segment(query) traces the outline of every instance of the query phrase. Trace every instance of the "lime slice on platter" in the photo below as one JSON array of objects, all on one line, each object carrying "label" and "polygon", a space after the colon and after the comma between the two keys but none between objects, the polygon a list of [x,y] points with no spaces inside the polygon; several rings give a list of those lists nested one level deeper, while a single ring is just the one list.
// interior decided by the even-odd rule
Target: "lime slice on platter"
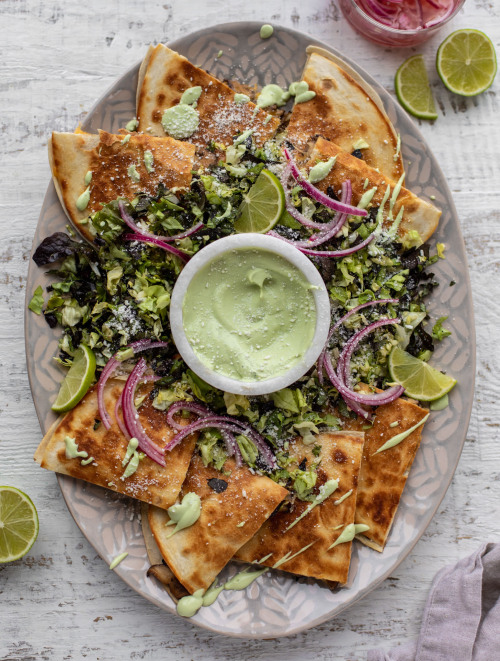
[{"label": "lime slice on platter", "polygon": [[285,198],[283,189],[279,180],[274,174],[267,169],[263,169],[245,196],[239,208],[240,214],[233,226],[238,233],[247,233],[251,232],[264,234],[274,227],[283,213],[285,206]]},{"label": "lime slice on platter", "polygon": [[67,373],[65,378],[61,385],[57,398],[52,406],[52,410],[60,413],[65,412],[71,409],[81,400],[88,390],[95,377],[96,362],[94,354],[90,348],[85,345],[80,344],[75,354],[72,365]]},{"label": "lime slice on platter", "polygon": [[397,97],[400,103],[409,113],[418,118],[432,120],[438,117],[423,57],[422,55],[414,55],[406,60],[399,68],[396,73],[395,80],[395,89]]},{"label": "lime slice on platter", "polygon": [[36,509],[30,498],[23,492],[13,487],[7,486],[0,486],[0,563],[10,562],[18,559],[25,555],[33,545],[37,537],[39,529],[39,523]]},{"label": "lime slice on platter", "polygon": [[497,70],[497,61],[494,47],[492,42],[483,32],[473,29],[462,29],[454,32],[445,39],[438,49],[436,60],[436,68],[444,84],[450,91],[463,96],[474,96],[481,93],[490,87],[495,77]]},{"label": "lime slice on platter", "polygon": [[434,401],[442,397],[449,392],[456,385],[457,381],[452,377],[443,373],[432,367],[427,363],[413,356],[397,346],[392,351],[389,357],[388,364],[389,372],[393,381],[402,385],[405,389],[405,395],[420,401]]}]

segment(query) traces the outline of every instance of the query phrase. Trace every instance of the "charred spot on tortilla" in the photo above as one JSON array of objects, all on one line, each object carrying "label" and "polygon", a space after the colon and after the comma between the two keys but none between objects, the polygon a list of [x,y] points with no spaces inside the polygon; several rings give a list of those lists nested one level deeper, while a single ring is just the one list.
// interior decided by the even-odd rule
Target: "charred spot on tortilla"
[{"label": "charred spot on tortilla", "polygon": [[228,486],[228,482],[222,479],[216,478],[211,478],[207,480],[207,482],[211,489],[217,493],[221,493],[225,491],[226,490]]},{"label": "charred spot on tortilla", "polygon": [[[280,570],[325,581],[339,582],[345,584],[348,578],[352,542],[340,543],[330,550],[330,546],[340,534],[340,529],[334,530],[339,526],[354,524],[357,484],[357,479],[360,467],[364,436],[362,432],[343,431],[339,432],[326,432],[318,435],[317,440],[322,446],[321,459],[317,481],[313,489],[311,500],[303,501],[296,498],[277,509],[256,534],[236,554],[236,559],[272,567],[289,553],[296,556],[279,565]],[[301,439],[295,439],[290,445],[290,455],[297,459],[288,466],[290,471],[306,458],[311,463],[317,462],[312,446],[304,445]],[[339,485],[322,501],[321,496],[327,484],[334,487],[337,479]],[[337,458],[347,459],[339,464]],[[258,560],[272,554],[262,562]]]},{"label": "charred spot on tortilla", "polygon": [[[247,466],[237,467],[233,459],[227,460],[224,466],[224,479],[220,478],[221,473],[211,466],[205,466],[200,456],[194,453],[180,496],[190,493],[199,495],[201,503],[200,515],[196,522],[172,535],[167,525],[169,518],[166,511],[155,507],[149,507],[148,519],[150,527],[164,560],[177,578],[191,594],[199,589],[207,589],[238,549],[250,539],[287,495],[288,491],[266,476],[251,473]],[[214,491],[209,484],[212,479],[226,483],[228,488],[221,492]]]},{"label": "charred spot on tortilla", "polygon": [[165,130],[161,120],[164,112],[178,104],[183,92],[192,87],[202,87],[202,92],[196,103],[196,110],[199,116],[198,126],[188,140],[197,146],[197,165],[205,166],[216,162],[223,152],[217,149],[215,155],[206,147],[211,143],[226,145],[232,144],[233,137],[248,129],[253,129],[253,140],[260,146],[268,139],[274,136],[280,123],[279,118],[272,116],[269,120],[267,110],[258,108],[251,100],[246,103],[235,103],[235,91],[219,80],[190,62],[186,58],[163,45],[163,43],[149,49],[140,72],[137,99],[137,113],[140,131],[150,130],[151,135],[165,136]]},{"label": "charred spot on tortilla", "polygon": [[362,138],[368,145],[363,154],[363,158],[367,163],[392,179],[397,180],[404,171],[402,158],[397,146],[398,142],[396,132],[376,91],[351,67],[341,59],[321,48],[309,46],[307,50],[308,57],[301,79],[308,83],[310,89],[315,91],[316,95],[311,101],[294,105],[287,131],[288,139],[307,157],[311,137],[318,134],[327,140],[335,142],[344,151],[351,153],[353,142]]},{"label": "charred spot on tortilla", "polygon": [[[175,503],[188,469],[196,441],[196,434],[191,435],[181,444],[165,454],[166,466],[161,466],[146,456],[140,458],[136,470],[124,478],[125,468],[122,463],[126,454],[129,441],[123,434],[113,416],[109,431],[101,423],[95,429],[95,421],[99,418],[96,387],[94,385],[79,403],[53,426],[45,436],[35,454],[35,460],[44,468],[74,477],[166,509]],[[173,437],[175,432],[166,425],[164,412],[155,409],[147,396],[138,412],[140,422],[150,437],[160,448]],[[105,386],[104,395],[106,410],[113,412],[126,382],[122,380],[110,379]],[[75,457],[68,456],[67,437],[76,446],[80,455]],[[148,394],[150,384],[142,387],[138,394]],[[92,457],[93,461],[82,465],[80,458]]]},{"label": "charred spot on tortilla", "polygon": [[[108,203],[118,198],[134,199],[139,191],[151,195],[156,195],[159,185],[181,189],[189,189],[195,149],[194,145],[164,136],[160,138],[146,134],[128,133],[125,137],[121,134],[111,134],[100,130],[98,135],[83,133],[53,133],[49,145],[49,155],[54,183],[60,200],[70,220],[86,239],[91,241],[95,238],[87,218]],[[154,167],[148,168],[144,158],[147,151],[154,155]],[[85,178],[88,172],[92,173],[90,183],[86,187]],[[88,199],[79,204],[83,192],[88,194]]]}]

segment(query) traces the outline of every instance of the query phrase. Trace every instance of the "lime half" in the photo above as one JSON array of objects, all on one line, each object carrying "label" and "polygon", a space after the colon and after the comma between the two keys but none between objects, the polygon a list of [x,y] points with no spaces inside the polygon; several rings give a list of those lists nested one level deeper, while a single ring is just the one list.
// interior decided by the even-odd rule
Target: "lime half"
[{"label": "lime half", "polygon": [[406,60],[399,68],[396,73],[395,80],[395,89],[397,97],[402,106],[411,114],[418,118],[425,119],[435,119],[438,117],[423,57],[422,55],[414,55]]},{"label": "lime half", "polygon": [[36,540],[39,529],[39,523],[36,509],[31,500],[28,496],[16,488],[7,486],[0,486],[0,563],[10,562],[19,559],[28,552]]},{"label": "lime half", "polygon": [[233,226],[238,233],[247,233],[252,232],[264,234],[274,227],[283,213],[285,206],[285,198],[283,189],[278,178],[267,169],[263,169],[250,189],[245,195],[239,210],[240,214]]},{"label": "lime half", "polygon": [[405,395],[420,401],[433,401],[442,397],[450,391],[457,383],[454,378],[444,374],[432,367],[427,363],[417,358],[406,352],[397,346],[392,351],[389,357],[388,366],[392,380],[401,385],[405,388]]},{"label": "lime half", "polygon": [[445,39],[438,49],[436,60],[436,68],[445,86],[454,93],[465,96],[476,96],[490,87],[495,77],[497,70],[497,61],[494,47],[492,42],[483,32],[473,29],[462,29],[454,32]]},{"label": "lime half", "polygon": [[88,390],[95,377],[96,362],[95,357],[91,349],[85,345],[80,344],[74,356],[73,363],[61,385],[57,398],[51,409],[59,413],[65,412],[71,409],[81,400]]}]

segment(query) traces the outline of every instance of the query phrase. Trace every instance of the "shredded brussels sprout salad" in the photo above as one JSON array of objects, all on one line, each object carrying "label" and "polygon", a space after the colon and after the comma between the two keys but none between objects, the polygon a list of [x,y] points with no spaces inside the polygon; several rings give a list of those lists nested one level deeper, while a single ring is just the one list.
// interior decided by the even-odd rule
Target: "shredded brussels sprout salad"
[{"label": "shredded brussels sprout salad", "polygon": [[[235,438],[241,458],[254,470],[260,470],[291,490],[302,500],[310,499],[316,481],[318,464],[297,466],[289,451],[290,440],[300,434],[321,462],[320,432],[340,429],[342,416],[355,416],[329,380],[321,378],[315,367],[290,387],[266,396],[250,397],[222,392],[208,385],[186,366],[172,341],[168,317],[171,292],[185,261],[157,245],[124,238],[130,232],[116,199],[88,218],[95,245],[81,241],[70,227],[43,240],[33,257],[38,265],[52,264],[54,280],[45,293],[38,287],[29,306],[36,313],[42,313],[50,327],[62,326],[57,362],[68,367],[81,342],[94,351],[98,373],[117,352],[139,340],[165,341],[168,345],[143,353],[157,378],[150,395],[156,408],[167,411],[172,404],[181,402],[201,404],[218,416],[232,416],[262,435],[276,458],[277,468],[271,469],[249,433],[241,433]],[[350,379],[353,389],[361,382],[380,389],[391,384],[386,362],[391,351],[397,344],[416,357],[428,361],[436,344],[450,333],[443,326],[445,317],[430,323],[424,300],[437,285],[431,268],[440,255],[430,255],[428,246],[412,247],[411,238],[405,246],[395,233],[381,233],[360,251],[338,259],[310,257],[323,278],[330,294],[333,324],[358,305],[381,299],[393,299],[391,303],[366,307],[351,316],[333,332],[329,342],[329,354],[334,365],[345,345],[356,332],[381,318],[399,318],[401,323],[381,326],[366,336],[355,350],[350,363]],[[235,144],[225,148],[225,160],[200,173],[194,173],[190,189],[183,193],[160,186],[155,198],[141,193],[131,202],[121,200],[121,207],[143,232],[165,237],[177,235],[202,222],[201,229],[170,244],[189,257],[211,242],[232,233],[243,197],[264,167],[281,176],[284,166],[282,135],[258,148],[249,134],[243,141],[235,137]],[[342,250],[365,238],[377,228],[377,208],[371,207],[366,218],[349,216],[340,233],[321,246],[323,250]],[[203,461],[221,470],[229,452],[222,431],[214,427],[202,430],[197,444]],[[298,184],[290,190],[293,206],[314,222],[329,222],[333,211],[311,199]],[[307,239],[313,232],[285,212],[273,231],[290,240]],[[131,370],[135,363],[133,352],[122,356],[121,367]]]}]

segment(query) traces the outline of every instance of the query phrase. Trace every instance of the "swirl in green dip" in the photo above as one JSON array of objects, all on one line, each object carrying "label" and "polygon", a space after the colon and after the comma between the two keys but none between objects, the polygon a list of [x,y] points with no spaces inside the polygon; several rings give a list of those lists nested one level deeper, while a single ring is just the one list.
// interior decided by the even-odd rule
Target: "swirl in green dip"
[{"label": "swirl in green dip", "polygon": [[281,256],[270,251],[252,248],[243,248],[226,252],[199,269],[189,285],[183,303],[183,323],[186,336],[199,360],[213,371],[240,381],[262,381],[285,373],[302,359],[313,339],[316,322],[316,308],[311,284],[300,270]]}]

